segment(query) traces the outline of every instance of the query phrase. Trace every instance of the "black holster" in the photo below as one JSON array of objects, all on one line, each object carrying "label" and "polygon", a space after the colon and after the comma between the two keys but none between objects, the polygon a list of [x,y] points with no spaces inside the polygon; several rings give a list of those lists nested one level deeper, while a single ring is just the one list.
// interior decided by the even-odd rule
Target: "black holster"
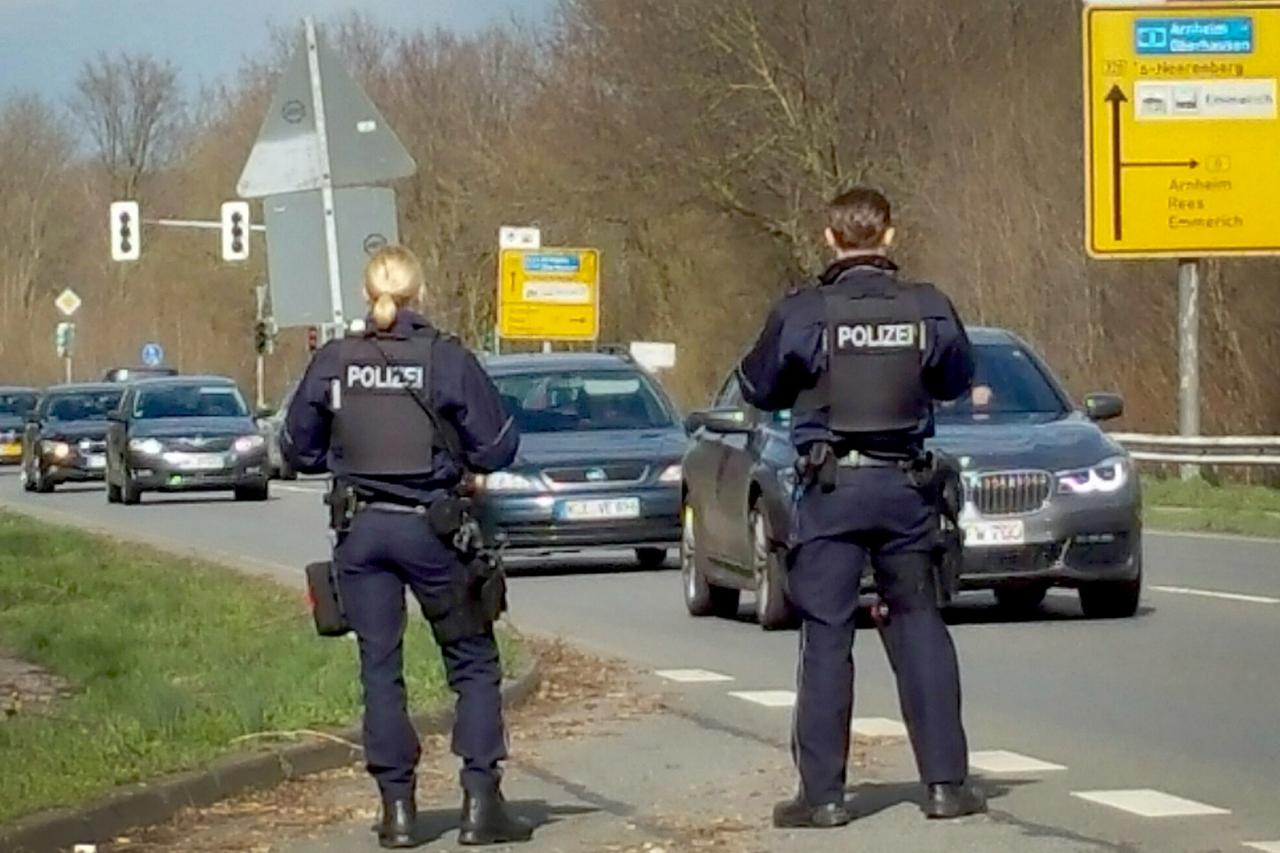
[{"label": "black holster", "polygon": [[825,494],[835,490],[839,477],[839,461],[836,453],[831,444],[824,442],[817,442],[808,446],[807,453],[797,461],[797,473],[801,483],[807,486],[818,485]]},{"label": "black holster", "polygon": [[349,531],[357,509],[358,498],[355,488],[351,485],[335,478],[332,482],[324,500],[329,510],[329,528],[337,534],[344,534]]},{"label": "black holster", "polygon": [[309,602],[317,632],[322,637],[342,637],[351,631],[351,626],[346,616],[336,575],[335,564],[330,561],[309,564],[305,570]]},{"label": "black holster", "polygon": [[438,619],[432,619],[432,625],[437,641],[441,644],[488,632],[507,607],[506,582],[500,551],[486,545],[481,527],[471,514],[469,502],[459,496],[450,496],[433,503],[427,512],[427,521],[434,535],[450,546],[458,556],[462,571],[454,581],[447,611]]}]

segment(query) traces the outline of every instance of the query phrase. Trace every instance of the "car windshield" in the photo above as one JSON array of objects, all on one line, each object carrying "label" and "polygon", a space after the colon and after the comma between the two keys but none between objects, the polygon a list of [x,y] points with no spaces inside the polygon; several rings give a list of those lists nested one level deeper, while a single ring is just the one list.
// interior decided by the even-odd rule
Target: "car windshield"
[{"label": "car windshield", "polygon": [[44,417],[50,421],[97,421],[106,420],[108,413],[118,405],[121,395],[120,391],[101,391],[54,394],[46,399]]},{"label": "car windshield", "polygon": [[567,371],[501,375],[493,377],[508,413],[514,417],[521,432],[532,433],[651,429],[672,426],[675,417],[649,380],[639,372],[613,371]]},{"label": "car windshield", "polygon": [[1046,420],[1064,416],[1068,411],[1066,404],[1037,362],[1020,346],[1009,344],[975,346],[975,374],[972,391],[957,400],[938,404],[935,412],[939,422],[961,423],[991,420]]},{"label": "car windshield", "polygon": [[34,392],[0,392],[0,416],[13,416],[24,417],[36,406],[37,396]]},{"label": "car windshield", "polygon": [[135,399],[132,412],[133,417],[143,419],[197,417],[248,417],[248,409],[237,388],[229,385],[196,385],[192,384],[141,389]]}]

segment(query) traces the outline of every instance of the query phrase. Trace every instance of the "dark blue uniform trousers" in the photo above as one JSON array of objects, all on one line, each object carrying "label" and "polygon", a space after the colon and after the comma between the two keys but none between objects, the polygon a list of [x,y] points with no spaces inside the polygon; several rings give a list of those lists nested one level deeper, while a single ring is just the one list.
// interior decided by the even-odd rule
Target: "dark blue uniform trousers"
[{"label": "dark blue uniform trousers", "polygon": [[[403,669],[403,637],[406,624],[405,589],[406,585],[426,612],[427,603],[446,595],[453,576],[464,570],[452,551],[434,536],[421,516],[370,509],[359,513],[335,550],[340,589],[347,615],[358,639],[365,710],[363,728],[366,764],[386,800],[412,797],[421,745],[409,717]],[[445,644],[442,653],[448,683],[457,698],[451,750],[464,760],[460,783],[466,791],[477,792],[498,784],[500,763],[507,755],[500,694],[501,674],[498,649],[491,632]]]},{"label": "dark blue uniform trousers", "polygon": [[801,779],[801,794],[813,805],[843,801],[852,714],[854,669],[852,651],[861,579],[869,561],[880,593],[890,612],[884,643],[896,676],[900,703],[922,779],[926,784],[964,781],[968,770],[966,741],[961,720],[959,675],[955,649],[936,602],[928,550],[937,520],[906,474],[895,468],[865,468],[842,471],[840,484],[831,494],[809,487],[796,506],[799,543],[789,552],[789,596],[802,617],[797,698],[791,746]]}]

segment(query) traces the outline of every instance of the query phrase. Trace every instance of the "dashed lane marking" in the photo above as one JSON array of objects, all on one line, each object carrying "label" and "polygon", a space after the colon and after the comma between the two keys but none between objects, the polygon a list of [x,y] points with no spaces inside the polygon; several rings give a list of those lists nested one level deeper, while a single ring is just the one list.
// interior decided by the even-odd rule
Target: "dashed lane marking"
[{"label": "dashed lane marking", "polygon": [[1280,853],[1280,841],[1266,841],[1262,842],[1244,842],[1244,846],[1265,853]]},{"label": "dashed lane marking", "polygon": [[894,719],[878,717],[853,718],[851,728],[852,732],[856,735],[871,738],[904,738],[908,735],[904,723]]},{"label": "dashed lane marking", "polygon": [[794,707],[796,700],[796,695],[794,691],[774,690],[770,691],[748,691],[732,692],[728,694],[739,699],[766,707],[775,708],[787,708]]},{"label": "dashed lane marking", "polygon": [[1275,605],[1280,603],[1280,598],[1236,593],[1205,590],[1184,587],[1166,586],[1150,586],[1149,590],[1170,594],[1193,596],[1251,603]]},{"label": "dashed lane marking", "polygon": [[1002,750],[973,751],[969,757],[971,767],[990,773],[1034,773],[1067,770],[1065,766],[1049,762],[1014,752]]},{"label": "dashed lane marking", "polygon": [[669,670],[655,670],[655,675],[661,678],[678,683],[700,683],[729,682],[735,680],[732,676],[701,669],[673,669]]},{"label": "dashed lane marking", "polygon": [[1230,814],[1230,810],[1212,806],[1151,789],[1131,789],[1124,790],[1080,791],[1072,792],[1072,796],[1144,817],[1152,818],[1217,815]]}]

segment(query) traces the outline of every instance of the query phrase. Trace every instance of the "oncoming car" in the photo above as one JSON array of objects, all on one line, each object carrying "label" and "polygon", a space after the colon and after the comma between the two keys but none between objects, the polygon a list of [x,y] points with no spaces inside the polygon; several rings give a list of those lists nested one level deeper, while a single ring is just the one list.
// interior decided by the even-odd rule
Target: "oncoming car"
[{"label": "oncoming car", "polygon": [[23,433],[25,421],[38,402],[38,392],[31,387],[0,386],[0,465],[13,465],[20,464],[23,454]]},{"label": "oncoming car", "polygon": [[659,385],[627,356],[592,353],[493,356],[484,363],[522,434],[519,455],[511,469],[475,479],[475,504],[486,529],[500,533],[510,553],[537,555],[605,549],[633,549],[642,566],[662,566],[670,549],[678,545],[681,463],[686,439],[675,409]]},{"label": "oncoming car", "polygon": [[[977,370],[972,392],[959,400],[936,406],[937,435],[929,444],[957,456],[963,468],[965,549],[959,587],[970,590],[991,589],[1002,607],[1023,611],[1035,609],[1053,586],[1076,588],[1086,616],[1125,617],[1137,612],[1142,582],[1141,496],[1137,473],[1126,451],[1095,424],[1122,414],[1122,400],[1113,394],[1092,394],[1077,408],[1047,365],[1024,341],[1004,329],[970,329]],[[745,403],[731,374],[709,409],[691,414],[688,423],[693,439],[684,463],[682,566],[686,606],[693,615],[736,614],[740,590],[754,591],[760,624],[769,629],[787,626],[793,619],[786,598],[782,557],[796,482],[788,413],[763,414]]]},{"label": "oncoming car", "polygon": [[265,440],[258,432],[241,393],[233,381],[224,377],[194,377],[143,379],[127,387],[108,434],[106,479],[108,502],[136,504],[144,492],[233,491],[237,500],[267,500],[269,489]]},{"label": "oncoming car", "polygon": [[105,468],[105,443],[109,413],[117,407],[123,391],[122,386],[110,384],[73,384],[54,386],[46,390],[37,406],[30,414],[25,433],[22,478],[24,490],[47,494],[64,482],[91,482],[103,480]]}]

